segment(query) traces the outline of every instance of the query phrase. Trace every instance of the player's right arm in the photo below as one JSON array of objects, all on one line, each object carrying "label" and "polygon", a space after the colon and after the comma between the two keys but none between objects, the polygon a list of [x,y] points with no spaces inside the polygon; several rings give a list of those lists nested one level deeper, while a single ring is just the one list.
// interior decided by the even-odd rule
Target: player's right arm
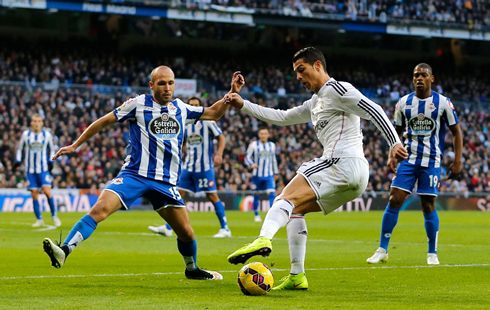
[{"label": "player's right arm", "polygon": [[257,168],[258,168],[258,166],[253,160],[253,156],[255,149],[254,145],[255,143],[256,142],[251,142],[253,143],[250,143],[247,149],[247,151],[244,162],[246,166],[247,166],[254,169]]},{"label": "player's right arm", "polygon": [[120,106],[115,109],[111,112],[100,118],[91,124],[72,145],[66,146],[59,149],[53,158],[53,161],[60,156],[73,153],[79,147],[85,142],[102,130],[107,127],[117,122],[122,122],[127,119],[134,118],[136,114],[136,108],[138,100],[144,98],[144,95],[134,98],[129,99]]},{"label": "player's right arm", "polygon": [[263,107],[244,99],[239,95],[235,93],[230,93],[225,96],[225,103],[243,111],[248,114],[269,123],[281,126],[311,122],[311,113],[308,105],[308,101],[306,101],[300,106],[295,107],[286,111]]},{"label": "player's right arm", "polygon": [[102,130],[107,127],[117,122],[116,117],[112,111],[91,124],[72,145],[67,146],[60,148],[52,159],[54,160],[63,155],[70,154],[72,153],[85,142]]},{"label": "player's right arm", "polygon": [[16,156],[16,163],[14,164],[14,168],[16,168],[21,165],[25,146],[27,141],[27,137],[28,131],[24,131],[23,133],[17,149]]}]

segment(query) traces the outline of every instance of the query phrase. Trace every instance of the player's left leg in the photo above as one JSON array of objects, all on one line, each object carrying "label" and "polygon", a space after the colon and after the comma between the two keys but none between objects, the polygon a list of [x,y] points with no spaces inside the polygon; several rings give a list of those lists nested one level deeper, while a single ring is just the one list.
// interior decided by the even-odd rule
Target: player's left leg
[{"label": "player's left leg", "polygon": [[424,215],[426,232],[428,240],[428,245],[427,264],[439,264],[437,253],[437,246],[439,226],[439,218],[436,209],[435,203],[438,192],[439,183],[441,172],[441,168],[424,168],[420,169],[418,181],[418,190],[421,200],[422,210]]},{"label": "player's left leg", "polygon": [[197,265],[197,244],[195,239],[193,230],[190,224],[189,217],[184,205],[175,204],[177,205],[169,205],[157,211],[162,218],[173,228],[177,236],[177,243],[178,249],[184,260],[186,267],[185,274],[187,278],[199,280],[220,280],[223,278],[221,274],[213,271],[201,270]]},{"label": "player's left leg", "polygon": [[437,248],[439,225],[439,218],[436,210],[435,203],[436,197],[427,195],[421,195],[421,200],[422,208],[424,216],[424,221],[428,242],[428,247],[427,264],[439,264],[437,253]]},{"label": "player's left leg", "polygon": [[33,208],[36,219],[36,222],[31,226],[34,227],[39,227],[44,226],[44,222],[42,218],[41,208],[39,202],[38,198],[39,196],[39,191],[36,187],[36,189],[31,189],[31,195],[33,204]]},{"label": "player's left leg", "polygon": [[218,217],[220,224],[220,229],[218,233],[212,236],[216,238],[231,237],[231,232],[229,228],[228,227],[227,220],[223,203],[222,202],[215,191],[212,192],[208,192],[206,193],[207,197],[213,204],[215,208],[215,212],[217,217]]},{"label": "player's left leg", "polygon": [[55,227],[57,227],[61,226],[61,222],[58,216],[57,215],[57,210],[52,193],[51,192],[51,184],[47,185],[43,185],[42,191],[46,196],[48,199],[48,204],[50,208],[53,223]]}]

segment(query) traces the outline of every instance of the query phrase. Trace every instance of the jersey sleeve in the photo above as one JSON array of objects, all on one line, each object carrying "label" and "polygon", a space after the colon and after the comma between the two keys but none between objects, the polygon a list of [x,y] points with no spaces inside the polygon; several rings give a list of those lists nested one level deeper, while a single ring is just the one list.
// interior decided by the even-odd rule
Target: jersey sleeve
[{"label": "jersey sleeve", "polygon": [[332,86],[331,93],[334,96],[338,96],[340,100],[335,100],[335,102],[341,102],[339,109],[356,115],[364,119],[371,120],[380,131],[381,131],[391,148],[397,144],[401,143],[396,131],[386,114],[381,107],[381,106],[370,100],[354,87],[348,83],[342,83],[343,91],[338,93]]},{"label": "jersey sleeve", "polygon": [[443,113],[445,120],[446,125],[449,126],[453,126],[459,124],[459,120],[457,116],[453,105],[450,99],[446,97],[446,100],[442,100],[441,103],[441,108],[442,106],[444,112]]},{"label": "jersey sleeve", "polygon": [[186,107],[187,113],[186,124],[193,124],[197,122],[200,118],[204,112],[204,107],[195,107],[188,104],[185,104],[185,109]]},{"label": "jersey sleeve", "polygon": [[394,116],[394,125],[397,126],[404,126],[403,115],[401,100],[399,101],[398,101],[395,107]]},{"label": "jersey sleeve", "polygon": [[250,166],[254,164],[253,159],[254,147],[254,143],[256,142],[251,142],[253,143],[250,143],[247,149],[247,150],[244,162],[247,166]]},{"label": "jersey sleeve", "polygon": [[215,121],[208,121],[206,123],[208,127],[211,131],[214,137],[216,137],[222,134],[222,132],[220,128],[217,125]]},{"label": "jersey sleeve", "polygon": [[273,142],[272,145],[272,149],[273,157],[272,155],[273,172],[275,175],[279,174],[277,159],[276,152],[276,146]]},{"label": "jersey sleeve", "polygon": [[295,107],[286,111],[263,107],[259,105],[252,103],[248,100],[244,100],[244,104],[241,110],[259,119],[269,123],[281,126],[311,122],[311,112],[309,106],[309,101],[311,100],[306,101],[300,106]]},{"label": "jersey sleeve", "polygon": [[118,122],[123,122],[127,119],[129,118],[133,118],[136,116],[137,100],[137,96],[136,98],[132,98],[126,101],[120,106],[113,110],[113,112]]},{"label": "jersey sleeve", "polygon": [[47,135],[47,146],[49,150],[48,157],[49,155],[48,162],[51,162],[53,157],[54,157],[55,153],[54,145],[53,141],[53,137],[51,133],[48,132]]},{"label": "jersey sleeve", "polygon": [[27,141],[27,132],[23,132],[22,136],[17,149],[16,156],[16,162],[19,162],[19,164],[22,160],[25,145]]}]

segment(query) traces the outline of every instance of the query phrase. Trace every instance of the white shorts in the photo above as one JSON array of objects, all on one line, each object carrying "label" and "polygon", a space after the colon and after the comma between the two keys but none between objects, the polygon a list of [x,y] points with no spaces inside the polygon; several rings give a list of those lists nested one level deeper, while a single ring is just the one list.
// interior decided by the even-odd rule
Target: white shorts
[{"label": "white shorts", "polygon": [[297,171],[297,173],[303,176],[307,181],[316,194],[318,204],[326,215],[344,204],[358,197],[364,192],[369,180],[369,164],[365,158],[316,158],[308,162],[303,163]]}]

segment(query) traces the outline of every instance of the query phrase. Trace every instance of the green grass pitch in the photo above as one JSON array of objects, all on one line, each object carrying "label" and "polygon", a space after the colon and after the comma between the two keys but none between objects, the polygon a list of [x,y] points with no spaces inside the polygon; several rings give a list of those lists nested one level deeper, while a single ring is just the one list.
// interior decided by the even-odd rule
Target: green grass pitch
[{"label": "green grass pitch", "polygon": [[[229,264],[226,259],[227,255],[255,238],[262,224],[253,222],[253,213],[226,212],[234,238],[216,239],[211,238],[219,229],[215,213],[190,213],[198,244],[198,265],[202,268],[222,272],[224,281],[192,281],[185,278],[183,261],[177,250],[175,236],[170,238],[151,234],[146,226],[163,223],[155,212],[133,211],[116,213],[100,224],[89,240],[85,241],[75,250],[61,269],[51,268],[49,259],[42,249],[43,237],[59,239],[59,230],[42,230],[30,228],[35,219],[31,213],[0,213],[0,309],[238,309],[478,309],[490,308],[490,212],[438,212],[441,220],[438,251],[441,266],[426,266],[426,239],[422,212],[402,212],[390,244],[388,264],[368,265],[365,261],[377,249],[382,212],[317,214],[306,215],[309,232],[306,262],[310,290],[273,292],[266,296],[256,297],[242,295],[236,284],[238,270],[242,267]],[[256,257],[250,261],[262,261],[273,269],[276,283],[289,272],[289,257],[285,227],[274,238],[272,254],[268,258]],[[77,213],[61,213],[64,237],[83,214]],[[44,214],[45,221],[50,223],[49,214]]]}]

